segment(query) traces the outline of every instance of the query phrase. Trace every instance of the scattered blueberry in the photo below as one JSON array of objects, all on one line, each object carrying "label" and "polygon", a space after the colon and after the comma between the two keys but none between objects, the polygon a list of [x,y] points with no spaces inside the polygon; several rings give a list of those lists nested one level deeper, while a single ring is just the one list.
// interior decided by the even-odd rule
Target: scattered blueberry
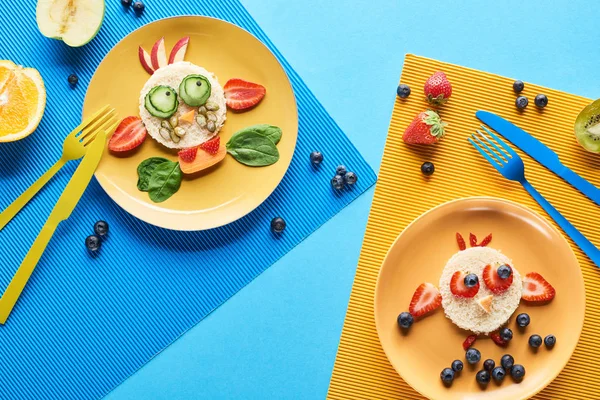
[{"label": "scattered blueberry", "polygon": [[527,97],[523,96],[518,96],[515,102],[515,104],[518,109],[522,109],[526,108],[528,104],[528,100]]},{"label": "scattered blueberry", "polygon": [[528,342],[529,342],[529,345],[533,348],[539,348],[542,344],[542,339],[540,335],[534,334],[535,335],[531,335]]},{"label": "scattered blueberry", "polygon": [[276,217],[274,218],[273,218],[270,225],[272,232],[277,233],[281,233],[285,230],[286,226],[286,223],[284,219],[280,217]]},{"label": "scattered blueberry", "polygon": [[524,84],[522,81],[518,80],[517,80],[513,82],[513,90],[517,93],[519,93],[524,90]]},{"label": "scattered blueberry", "polygon": [[462,371],[464,366],[462,361],[458,360],[454,360],[451,365],[453,371],[458,372]]},{"label": "scattered blueberry", "polygon": [[499,332],[501,339],[507,342],[513,339],[513,333],[511,329],[507,328],[502,328]]},{"label": "scattered blueberry", "polygon": [[471,364],[475,364],[479,362],[481,358],[481,354],[480,351],[474,348],[471,348],[466,351],[465,357],[468,363]]},{"label": "scattered blueberry", "polygon": [[414,321],[413,315],[408,312],[403,312],[401,313],[400,313],[397,319],[398,324],[401,328],[406,329],[410,328]]},{"label": "scattered blueberry", "polygon": [[101,245],[101,240],[99,236],[95,235],[91,235],[87,237],[85,241],[85,245],[88,250],[93,253],[97,252],[100,249]]},{"label": "scattered blueberry", "polygon": [[487,359],[486,361],[485,359],[483,366],[484,364],[484,370],[492,372],[491,371],[494,369],[495,365],[495,361],[491,359]]},{"label": "scattered blueberry", "polygon": [[74,74],[70,74],[68,78],[68,83],[73,86],[77,85],[78,81],[78,77]]},{"label": "scattered blueberry", "polygon": [[344,176],[347,172],[346,167],[343,165],[339,165],[336,169],[336,175]]},{"label": "scattered blueberry", "polygon": [[107,235],[109,230],[109,226],[107,222],[100,220],[101,221],[97,221],[94,225],[94,231],[96,235],[102,238],[106,236]]},{"label": "scattered blueberry", "polygon": [[548,103],[548,99],[546,95],[542,94],[537,94],[534,100],[535,105],[540,108],[544,108]]},{"label": "scattered blueberry", "polygon": [[317,151],[314,151],[310,153],[310,160],[312,164],[316,166],[320,165],[323,161],[323,156],[321,152]]},{"label": "scattered blueberry", "polygon": [[424,175],[429,176],[433,174],[435,170],[435,167],[433,163],[429,162],[424,162],[421,167],[421,171]]},{"label": "scattered blueberry", "polygon": [[465,286],[469,288],[476,286],[478,283],[478,276],[475,274],[469,274],[465,276],[464,281]]},{"label": "scattered blueberry", "polygon": [[332,187],[337,190],[341,190],[344,188],[345,180],[344,182],[344,177],[340,175],[337,175],[332,178],[331,183]]},{"label": "scattered blueberry", "polygon": [[520,381],[525,375],[525,369],[522,365],[518,364],[515,364],[511,370],[511,374],[512,378],[516,381]]},{"label": "scattered blueberry", "polygon": [[143,2],[138,0],[133,3],[133,7],[135,12],[139,15],[143,13],[145,9],[145,4],[144,6]]},{"label": "scattered blueberry", "polygon": [[357,181],[358,179],[357,175],[353,172],[347,172],[344,176],[344,180],[346,184],[350,185],[354,185]]},{"label": "scattered blueberry", "polygon": [[482,385],[487,385],[490,381],[490,374],[488,371],[484,370],[479,370],[481,371],[477,372],[476,377],[477,382]]},{"label": "scattered blueberry", "polygon": [[517,316],[516,320],[519,327],[524,327],[528,326],[530,322],[530,318],[528,314],[526,313],[522,313]]},{"label": "scattered blueberry", "polygon": [[446,384],[450,384],[453,382],[455,373],[454,372],[452,369],[448,368],[444,368],[441,373],[440,376],[442,381]]},{"label": "scattered blueberry", "polygon": [[511,276],[512,272],[512,268],[510,266],[506,265],[501,265],[497,270],[498,276],[502,279],[507,279]]},{"label": "scattered blueberry", "polygon": [[121,4],[125,7],[127,7],[127,8],[131,6],[132,2],[132,0],[121,0]]},{"label": "scattered blueberry", "polygon": [[400,84],[397,89],[397,93],[398,97],[402,98],[406,98],[411,94],[411,90],[409,86],[405,84]]},{"label": "scattered blueberry", "polygon": [[549,335],[544,338],[544,344],[545,344],[547,348],[551,348],[555,345],[556,341],[556,337],[553,335]]},{"label": "scattered blueberry", "polygon": [[504,369],[500,366],[498,366],[493,369],[491,373],[493,379],[497,382],[502,382],[506,375],[506,373]]},{"label": "scattered blueberry", "polygon": [[507,355],[503,355],[501,359],[501,365],[507,372],[513,367],[514,363],[514,359],[511,355],[505,354]]}]

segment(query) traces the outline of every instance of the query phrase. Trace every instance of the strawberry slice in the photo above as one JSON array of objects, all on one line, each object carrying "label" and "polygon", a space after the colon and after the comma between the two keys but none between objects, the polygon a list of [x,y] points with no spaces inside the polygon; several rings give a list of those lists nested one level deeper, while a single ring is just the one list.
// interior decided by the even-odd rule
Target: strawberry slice
[{"label": "strawberry slice", "polygon": [[198,147],[194,147],[185,149],[179,151],[178,155],[179,157],[182,161],[190,163],[194,161],[196,157],[198,149]]},{"label": "strawberry slice", "polygon": [[508,342],[504,341],[500,336],[498,332],[494,332],[490,334],[490,337],[496,345],[503,347],[507,346]]},{"label": "strawberry slice", "polygon": [[438,289],[431,283],[422,283],[416,290],[411,300],[409,308],[409,312],[416,318],[420,317],[440,307],[442,300],[441,294],[440,294]]},{"label": "strawberry slice", "polygon": [[537,272],[530,272],[523,278],[523,286],[522,299],[531,302],[543,302],[552,300],[555,296],[556,292],[554,288]]},{"label": "strawberry slice", "polygon": [[472,233],[469,234],[469,238],[470,246],[472,247],[476,247],[477,245],[477,236]]},{"label": "strawberry slice", "polygon": [[477,246],[480,247],[484,247],[488,245],[492,240],[492,233],[491,233],[485,237]]},{"label": "strawberry slice", "polygon": [[475,335],[469,335],[465,340],[462,345],[464,350],[466,351],[467,350],[474,344],[477,339],[477,336]]},{"label": "strawberry slice", "polygon": [[478,293],[480,286],[479,282],[477,281],[476,285],[472,287],[467,287],[464,282],[464,278],[468,275],[460,271],[456,271],[451,278],[450,285],[450,289],[453,295],[460,298],[472,298]]},{"label": "strawberry slice", "polygon": [[459,248],[461,251],[466,249],[466,244],[464,239],[461,234],[457,232],[456,234],[456,238]]},{"label": "strawberry slice", "polygon": [[259,84],[254,83],[242,80],[242,79],[235,78],[228,80],[224,86],[224,91],[226,99],[226,103],[229,108],[235,111],[241,111],[249,109],[257,105],[262,100],[266,93],[265,87]]},{"label": "strawberry slice", "polygon": [[508,289],[511,285],[513,281],[513,274],[511,273],[508,278],[504,279],[500,278],[497,272],[499,266],[492,267],[491,265],[485,265],[482,275],[485,283],[489,290],[498,295],[502,293]]},{"label": "strawberry slice", "polygon": [[207,152],[212,155],[216,155],[219,150],[220,144],[220,137],[218,136],[200,145],[199,147],[203,150]]},{"label": "strawberry slice", "polygon": [[147,131],[140,117],[130,116],[123,119],[110,139],[108,145],[109,150],[115,152],[124,152],[132,150],[136,148],[143,143],[147,135]]}]

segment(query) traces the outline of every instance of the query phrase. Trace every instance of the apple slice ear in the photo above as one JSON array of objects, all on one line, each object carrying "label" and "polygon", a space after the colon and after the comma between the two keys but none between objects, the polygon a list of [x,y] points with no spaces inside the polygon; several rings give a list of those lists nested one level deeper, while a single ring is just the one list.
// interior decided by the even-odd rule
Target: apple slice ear
[{"label": "apple slice ear", "polygon": [[172,64],[176,62],[184,61],[188,45],[190,38],[185,36],[176,43],[171,51],[169,59],[169,64]]},{"label": "apple slice ear", "polygon": [[142,66],[146,71],[147,72],[152,75],[154,73],[154,69],[152,68],[152,64],[150,55],[140,46],[138,51],[140,62]]},{"label": "apple slice ear", "polygon": [[168,65],[165,48],[164,37],[156,42],[153,47],[151,51],[151,57],[152,67],[156,70],[160,68]]}]

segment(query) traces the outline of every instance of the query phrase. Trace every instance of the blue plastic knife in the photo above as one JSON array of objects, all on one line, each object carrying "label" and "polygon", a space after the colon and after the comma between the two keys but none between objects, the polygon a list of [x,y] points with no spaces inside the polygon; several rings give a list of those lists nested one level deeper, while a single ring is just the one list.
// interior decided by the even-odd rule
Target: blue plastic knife
[{"label": "blue plastic knife", "polygon": [[561,163],[557,154],[544,144],[528,133],[505,119],[490,112],[480,110],[476,112],[476,117],[484,123],[499,133],[535,160],[560,177],[577,189],[597,204],[600,205],[600,190],[592,184]]}]

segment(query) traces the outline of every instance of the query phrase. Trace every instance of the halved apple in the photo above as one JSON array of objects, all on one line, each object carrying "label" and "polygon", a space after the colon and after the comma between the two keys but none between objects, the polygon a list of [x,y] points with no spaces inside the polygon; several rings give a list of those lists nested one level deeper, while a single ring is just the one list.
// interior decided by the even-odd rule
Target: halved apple
[{"label": "halved apple", "polygon": [[172,64],[176,62],[184,61],[188,45],[190,38],[188,37],[184,37],[177,42],[172,49],[170,55],[169,60],[169,64]]},{"label": "halved apple", "polygon": [[105,9],[104,1],[92,0],[38,0],[36,11],[36,20],[39,29],[42,34],[47,37],[64,41],[68,45],[72,47],[80,47],[92,40],[99,31],[103,21]]},{"label": "halved apple", "polygon": [[185,174],[193,174],[213,166],[222,161],[225,157],[227,153],[226,146],[222,144],[219,147],[219,148],[217,153],[213,155],[199,148],[197,154],[193,161],[189,162],[183,160],[179,156],[180,170]]},{"label": "halved apple", "polygon": [[152,67],[156,70],[160,68],[168,65],[167,57],[165,48],[164,37],[156,42],[153,47],[151,51],[151,57]]},{"label": "halved apple", "polygon": [[152,75],[155,71],[152,66],[151,56],[140,46],[139,47],[138,53],[140,61],[140,62],[142,66],[146,71],[147,72]]}]

